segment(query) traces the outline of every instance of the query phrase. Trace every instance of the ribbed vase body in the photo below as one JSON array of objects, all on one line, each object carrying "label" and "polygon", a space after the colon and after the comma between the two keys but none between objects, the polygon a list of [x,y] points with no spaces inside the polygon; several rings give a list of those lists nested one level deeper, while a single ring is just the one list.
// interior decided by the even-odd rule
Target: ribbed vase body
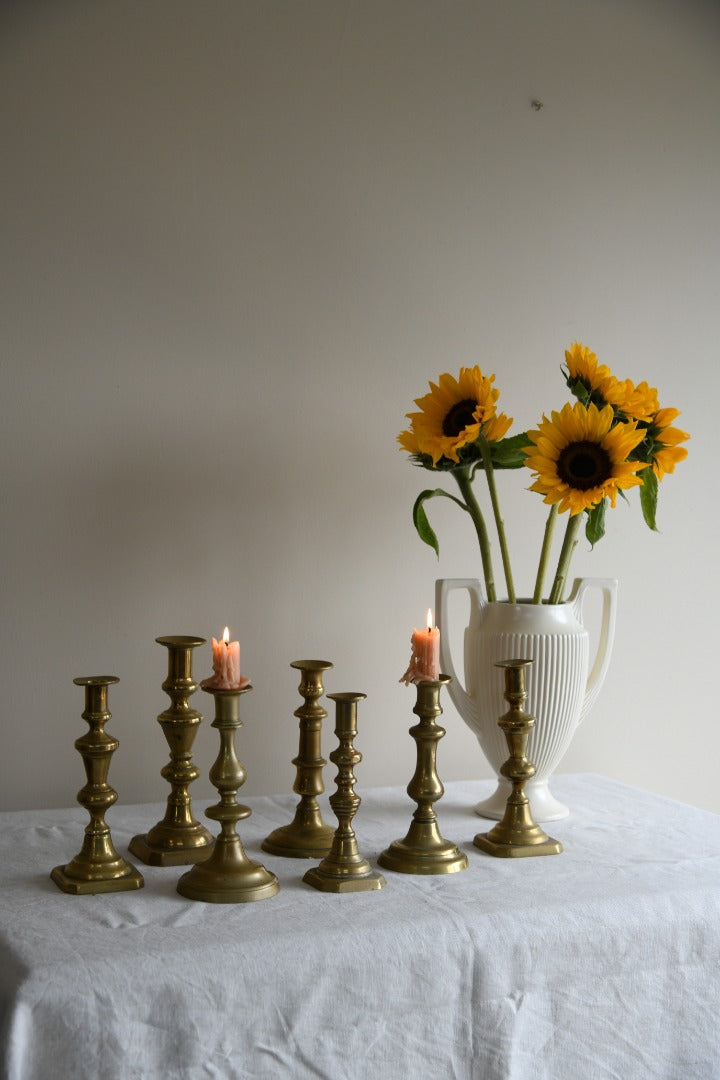
[{"label": "ribbed vase body", "polygon": [[[528,755],[537,771],[526,787],[535,821],[548,821],[567,816],[568,810],[552,796],[547,781],[564,757],[580,720],[586,715],[600,688],[607,668],[614,629],[616,582],[588,580],[577,582],[570,601],[558,605],[483,601],[477,582],[438,581],[438,610],[441,629],[441,668],[454,679],[447,689],[461,716],[476,734],[484,754],[497,774],[508,757],[507,742],[497,720],[509,709],[503,695],[504,675],[495,665],[497,661],[519,658],[535,661],[525,676],[528,699],[524,707],[536,720],[528,745]],[[471,593],[471,614],[464,638],[464,681],[454,673],[447,630],[447,593],[453,588],[467,588]],[[597,585],[603,592],[603,619],[600,644],[590,672],[590,637],[582,621],[582,600],[587,589]],[[501,819],[510,790],[510,783],[500,776],[498,790],[475,809],[483,816]]]}]

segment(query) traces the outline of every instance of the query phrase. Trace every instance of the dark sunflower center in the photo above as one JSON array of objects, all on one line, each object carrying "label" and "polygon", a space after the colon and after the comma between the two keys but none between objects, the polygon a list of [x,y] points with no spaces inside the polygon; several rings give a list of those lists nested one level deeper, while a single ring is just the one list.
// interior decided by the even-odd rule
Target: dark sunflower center
[{"label": "dark sunflower center", "polygon": [[608,453],[598,444],[588,441],[572,442],[562,450],[558,458],[557,469],[560,479],[575,489],[585,491],[608,480],[612,473],[612,464]]},{"label": "dark sunflower center", "polygon": [[476,400],[472,399],[465,399],[454,404],[443,419],[442,428],[443,435],[450,437],[454,437],[460,434],[468,425],[475,423],[474,413],[478,404]]}]

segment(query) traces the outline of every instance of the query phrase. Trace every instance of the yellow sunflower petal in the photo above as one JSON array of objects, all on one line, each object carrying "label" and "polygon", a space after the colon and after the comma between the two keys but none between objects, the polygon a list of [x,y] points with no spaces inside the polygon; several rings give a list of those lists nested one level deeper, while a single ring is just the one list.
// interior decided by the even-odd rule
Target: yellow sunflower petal
[{"label": "yellow sunflower petal", "polygon": [[663,428],[668,426],[681,414],[679,409],[668,407],[667,407],[657,409],[654,419],[654,423],[659,427]]},{"label": "yellow sunflower petal", "polygon": [[663,445],[668,445],[675,446],[681,442],[683,442],[690,438],[689,433],[673,427],[663,428],[660,434],[660,440]]},{"label": "yellow sunflower petal", "polygon": [[497,442],[504,438],[512,424],[512,418],[501,413],[496,415],[487,421],[484,427],[483,432],[489,442]]},{"label": "yellow sunflower petal", "polygon": [[397,439],[403,449],[412,454],[417,454],[420,452],[417,437],[412,431],[402,431],[397,437]]},{"label": "yellow sunflower petal", "polygon": [[653,470],[657,476],[658,480],[662,480],[665,474],[673,473],[676,464],[685,459],[688,455],[688,451],[686,447],[672,446],[664,446],[655,452],[652,464]]},{"label": "yellow sunflower petal", "polygon": [[638,429],[633,421],[625,423],[619,423],[609,430],[602,440],[603,447],[608,451],[612,450],[614,460],[623,461],[631,452],[643,440],[645,433],[644,429]]}]

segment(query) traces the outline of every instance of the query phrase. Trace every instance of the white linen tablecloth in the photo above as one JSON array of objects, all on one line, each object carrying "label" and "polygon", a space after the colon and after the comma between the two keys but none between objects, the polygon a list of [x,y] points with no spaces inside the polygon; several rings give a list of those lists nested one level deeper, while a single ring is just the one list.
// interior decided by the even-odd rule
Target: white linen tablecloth
[{"label": "white linen tablecloth", "polygon": [[[146,886],[137,892],[84,896],[65,895],[48,879],[51,868],[77,854],[88,818],[84,809],[0,814],[0,1014],[3,1070],[9,1080],[107,1080],[197,1078],[372,1080],[710,1080],[720,1077],[720,817],[592,775],[556,776],[552,788],[572,809],[571,817],[546,828],[566,846],[561,856],[512,860],[489,858],[471,845],[473,835],[490,827],[472,813],[472,805],[491,790],[490,782],[450,782],[437,808],[442,833],[468,851],[469,870],[446,876],[411,876],[384,871],[388,885],[378,892],[338,895],[319,893],[301,881],[311,862],[271,856],[259,850],[264,835],[292,818],[297,796],[248,798],[254,815],[238,825],[247,853],[277,873],[282,889],[274,898],[249,904],[217,905],[188,901],[174,891],[183,868],[141,868]],[[354,824],[361,849],[372,862],[392,839],[405,835],[415,805],[401,788],[361,791],[363,802]],[[113,807],[106,816],[118,851],[162,817],[165,805]],[[322,798],[324,818],[335,822]]]}]

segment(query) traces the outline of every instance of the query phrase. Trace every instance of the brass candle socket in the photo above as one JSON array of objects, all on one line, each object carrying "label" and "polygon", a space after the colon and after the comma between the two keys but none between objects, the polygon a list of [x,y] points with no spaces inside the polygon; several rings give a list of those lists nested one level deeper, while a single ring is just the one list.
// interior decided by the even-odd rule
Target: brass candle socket
[{"label": "brass candle socket", "polygon": [[338,822],[329,853],[319,865],[307,871],[302,880],[320,891],[338,893],[377,890],[386,884],[384,877],[373,870],[368,861],[360,854],[352,823],[362,799],[354,793],[355,782],[354,768],[362,759],[362,755],[354,748],[353,741],[357,733],[357,703],[365,698],[366,694],[348,692],[327,695],[336,702],[336,721],[335,732],[340,746],[329,755],[331,761],[339,767],[336,782],[336,792],[328,799]]},{"label": "brass candle socket", "polygon": [[436,723],[436,718],[443,713],[440,704],[440,689],[451,681],[449,676],[441,674],[437,680],[424,680],[416,683],[417,699],[413,712],[419,717],[419,722],[408,730],[417,745],[417,762],[414,775],[407,787],[407,793],[417,804],[409,830],[404,839],[395,840],[378,858],[379,865],[387,869],[408,874],[447,874],[467,869],[468,859],[455,843],[445,840],[439,830],[434,804],[444,793],[444,787],[438,775],[436,765],[437,744],[445,734],[445,729]]},{"label": "brass candle socket", "polygon": [[110,830],[105,821],[105,812],[117,801],[117,792],[106,782],[111,758],[120,743],[106,732],[105,725],[112,715],[107,708],[108,686],[120,681],[116,676],[77,677],[72,682],[85,688],[85,710],[81,716],[89,723],[89,731],[75,741],[75,746],[82,756],[88,783],[78,792],[77,800],[90,814],[91,821],[86,827],[81,851],[68,864],[53,868],[50,877],[63,892],[74,894],[89,894],[121,891],[141,888],[144,883],[142,874],[116,852],[112,840]]},{"label": "brass candle socket", "polygon": [[220,801],[206,810],[207,818],[220,822],[221,831],[208,858],[196,864],[179,879],[177,892],[190,899],[218,903],[234,903],[261,900],[272,896],[280,889],[277,877],[260,864],[252,861],[247,857],[236,829],[237,822],[251,814],[250,808],[237,803],[237,791],[246,779],[246,772],[236,755],[235,738],[238,728],[242,726],[239,709],[241,695],[253,688],[249,684],[239,689],[220,689],[203,686],[204,691],[213,695],[215,700],[215,718],[211,725],[219,730],[220,746],[218,756],[209,773],[210,780],[220,793]]},{"label": "brass candle socket", "polygon": [[157,717],[170,749],[170,762],[161,769],[161,774],[171,785],[165,816],[148,833],[136,835],[129,845],[129,850],[146,864],[158,866],[171,866],[192,863],[205,859],[213,842],[211,834],[193,815],[189,784],[201,774],[192,761],[192,747],[202,715],[189,707],[189,698],[199,687],[192,675],[192,650],[206,642],[204,638],[185,636],[156,637],[156,642],[168,648],[168,676],[161,686],[171,699],[171,706]]},{"label": "brass candle socket", "polygon": [[508,799],[503,819],[487,833],[476,835],[473,842],[478,848],[491,855],[501,857],[522,857],[559,854],[563,849],[560,842],[548,836],[532,818],[529,801],[524,792],[524,785],[535,773],[535,767],[526,756],[529,734],[536,720],[521,708],[527,697],[524,681],[525,670],[531,666],[532,660],[511,659],[497,662],[496,666],[505,670],[505,687],[504,696],[511,708],[497,721],[506,736],[510,756],[500,769],[501,774],[512,782],[512,791]]},{"label": "brass candle socket", "polygon": [[262,844],[263,850],[282,856],[320,858],[330,851],[334,830],[323,822],[316,797],[323,792],[322,770],[326,763],[321,754],[321,725],[328,712],[316,700],[324,693],[322,678],[323,672],[333,667],[332,662],[321,660],[297,660],[289,665],[303,672],[298,691],[306,700],[293,714],[299,718],[299,752],[292,762],[296,767],[296,779],[292,789],[300,796],[293,822],[274,830]]}]

